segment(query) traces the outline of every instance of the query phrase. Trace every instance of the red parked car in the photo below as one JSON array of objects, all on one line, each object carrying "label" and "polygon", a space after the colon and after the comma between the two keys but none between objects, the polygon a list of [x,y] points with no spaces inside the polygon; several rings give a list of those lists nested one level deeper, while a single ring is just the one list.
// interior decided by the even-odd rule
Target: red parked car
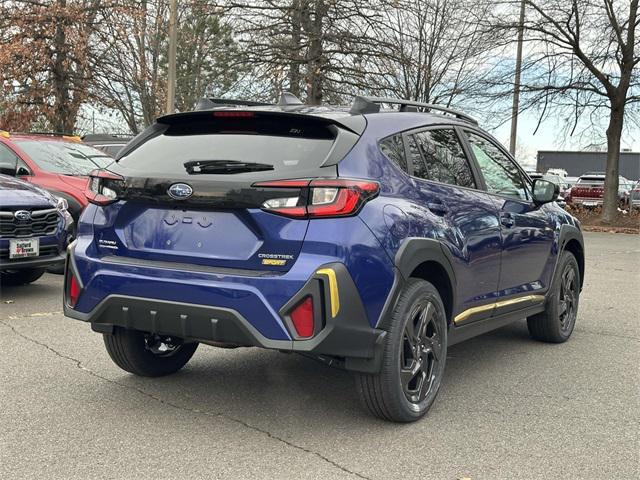
[{"label": "red parked car", "polygon": [[14,176],[34,184],[67,201],[70,214],[76,222],[81,212],[88,203],[84,193],[88,179],[88,175],[93,169],[105,167],[114,160],[103,152],[81,142],[80,137],[43,134],[27,134],[11,133],[0,130],[0,173]]},{"label": "red parked car", "polygon": [[[605,175],[603,172],[588,172],[580,177],[575,185],[569,190],[568,194],[565,198],[568,203],[575,205],[581,205],[585,207],[595,207],[603,204]],[[619,184],[618,197],[620,206],[624,207],[628,204],[629,196],[629,192],[632,187],[631,183],[625,177],[619,176]]]}]

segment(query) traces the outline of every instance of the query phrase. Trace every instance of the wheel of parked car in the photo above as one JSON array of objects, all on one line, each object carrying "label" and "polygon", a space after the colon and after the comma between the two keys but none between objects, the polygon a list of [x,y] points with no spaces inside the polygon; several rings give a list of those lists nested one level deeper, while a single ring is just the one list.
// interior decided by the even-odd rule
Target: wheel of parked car
[{"label": "wheel of parked car", "polygon": [[400,422],[409,422],[419,419],[428,411],[436,398],[444,371],[447,348],[447,327],[445,310],[437,289],[429,282],[418,279],[411,279],[402,293],[392,317],[389,330],[385,340],[382,369],[378,374],[358,374],[356,381],[359,394],[366,408],[374,415],[384,419]]},{"label": "wheel of parked car", "polygon": [[174,373],[182,368],[191,359],[197,348],[198,342],[185,343],[179,338],[152,334],[134,330],[115,328],[112,334],[103,334],[105,345],[108,353],[114,362],[125,371],[141,376],[154,377],[162,376]]},{"label": "wheel of parked car", "polygon": [[38,280],[45,272],[45,268],[38,268],[34,269],[7,270],[0,273],[0,283],[4,286],[14,286],[28,284]]},{"label": "wheel of parked car", "polygon": [[577,261],[572,252],[564,251],[561,256],[547,301],[545,311],[528,318],[527,322],[529,333],[534,339],[547,342],[559,343],[564,342],[569,338],[574,328],[577,315],[580,291],[580,273]]}]

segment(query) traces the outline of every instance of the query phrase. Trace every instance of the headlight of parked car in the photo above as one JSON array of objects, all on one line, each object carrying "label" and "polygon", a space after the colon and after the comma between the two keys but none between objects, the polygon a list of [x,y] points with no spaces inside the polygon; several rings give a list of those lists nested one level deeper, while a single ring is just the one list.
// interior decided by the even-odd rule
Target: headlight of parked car
[{"label": "headlight of parked car", "polygon": [[60,212],[64,212],[68,210],[68,203],[66,199],[61,197],[56,197],[57,201],[56,207]]}]

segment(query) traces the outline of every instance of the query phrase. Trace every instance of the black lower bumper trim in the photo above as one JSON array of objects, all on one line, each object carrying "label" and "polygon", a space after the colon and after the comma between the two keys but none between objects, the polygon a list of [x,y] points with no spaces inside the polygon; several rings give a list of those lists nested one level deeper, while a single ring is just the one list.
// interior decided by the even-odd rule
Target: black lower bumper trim
[{"label": "black lower bumper trim", "polygon": [[37,268],[42,268],[61,265],[65,264],[65,255],[59,255],[55,256],[51,256],[39,258],[40,257],[35,257],[9,261],[0,262],[0,270],[13,270]]},{"label": "black lower bumper trim", "polygon": [[[103,333],[111,333],[117,327],[174,336],[190,340],[259,347],[304,353],[319,356],[338,357],[346,369],[372,373],[379,370],[382,353],[382,341],[386,332],[371,327],[360,308],[361,304],[352,281],[345,268],[336,266],[335,270],[339,278],[340,290],[344,300],[342,314],[330,319],[314,337],[304,340],[274,340],[265,337],[237,311],[233,309],[120,295],[109,295],[89,313],[79,312],[64,304],[64,312],[66,316],[91,323],[93,330]],[[306,290],[318,279],[312,279],[295,295],[305,295]],[[68,262],[69,267],[73,269],[73,262]]]}]

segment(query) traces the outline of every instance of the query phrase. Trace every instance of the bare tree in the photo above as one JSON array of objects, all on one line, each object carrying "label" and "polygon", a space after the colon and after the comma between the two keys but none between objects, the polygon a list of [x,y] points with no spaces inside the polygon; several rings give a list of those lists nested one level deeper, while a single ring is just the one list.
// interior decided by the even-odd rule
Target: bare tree
[{"label": "bare tree", "polygon": [[297,95],[303,96],[308,104],[318,104],[329,101],[339,101],[346,92],[362,86],[364,77],[358,67],[361,59],[378,53],[378,39],[374,38],[372,26],[379,17],[381,0],[238,0],[225,3],[235,18],[236,32],[241,48],[237,63],[251,68],[253,74],[250,81],[253,93],[268,98],[274,98],[279,91],[286,89]]},{"label": "bare tree", "polygon": [[[637,122],[630,115],[640,98],[640,40],[638,36],[638,0],[524,0],[526,9],[525,40],[528,49],[523,67],[522,92],[527,98],[527,106],[537,105],[541,112],[540,120],[547,118],[551,111],[555,115],[571,112],[573,131],[582,119],[587,118],[589,123],[608,111],[608,124],[606,128],[607,158],[603,220],[610,223],[617,216],[620,148],[625,121]],[[520,0],[503,3],[513,8],[513,14],[494,18],[493,27],[517,29],[516,11]]]},{"label": "bare tree", "polygon": [[[128,0],[108,12],[98,41],[103,53],[100,62],[96,64],[96,79],[92,93],[94,101],[121,114],[132,132],[136,133],[154,121],[163,111],[166,97],[169,5],[169,0]],[[229,28],[222,23],[219,9],[206,0],[188,0],[179,3],[176,106],[180,110],[191,109],[197,100],[207,92],[214,95],[223,93],[232,85],[238,70],[229,64],[235,47]]]},{"label": "bare tree", "polygon": [[382,41],[378,44],[381,52],[374,57],[368,58],[363,70],[367,78],[368,90],[397,97],[447,105],[483,94],[482,78],[492,74],[492,65],[489,61],[498,51],[496,31],[487,31],[481,27],[493,9],[491,3],[465,0],[403,0],[389,5],[381,14],[382,18],[376,24],[376,36]]},{"label": "bare tree", "polygon": [[106,5],[100,0],[82,0],[71,2],[64,0],[36,1],[31,0],[2,1],[0,8],[0,119],[6,128],[29,130],[35,121],[54,131],[68,133],[73,131],[80,106],[87,98],[89,85],[92,79],[91,60],[93,53],[91,40]]}]

